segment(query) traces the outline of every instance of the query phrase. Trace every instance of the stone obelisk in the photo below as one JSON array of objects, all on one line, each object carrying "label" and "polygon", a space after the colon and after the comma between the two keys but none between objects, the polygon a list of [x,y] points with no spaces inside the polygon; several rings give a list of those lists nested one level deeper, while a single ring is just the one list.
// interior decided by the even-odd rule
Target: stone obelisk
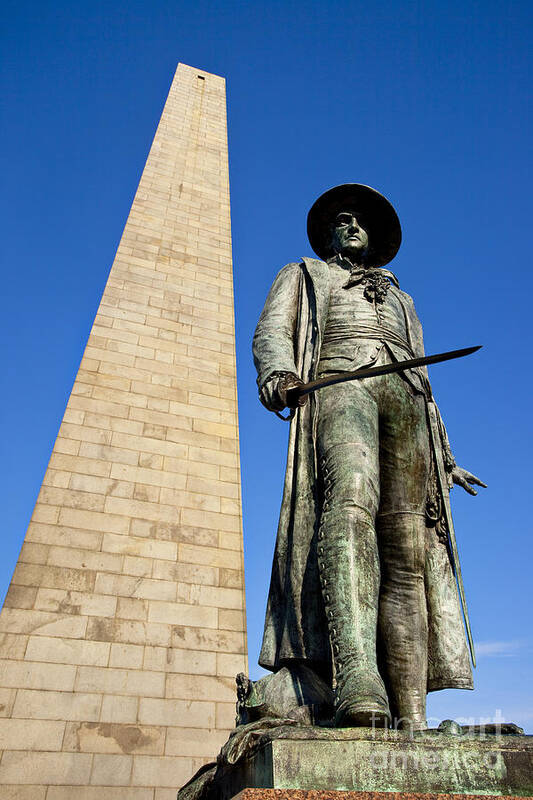
[{"label": "stone obelisk", "polygon": [[225,90],[225,79],[182,64],[178,66],[92,329],[0,619],[0,749],[0,795],[12,800],[174,800],[176,791],[204,762],[213,758],[234,724],[234,674],[246,668],[246,647]]}]

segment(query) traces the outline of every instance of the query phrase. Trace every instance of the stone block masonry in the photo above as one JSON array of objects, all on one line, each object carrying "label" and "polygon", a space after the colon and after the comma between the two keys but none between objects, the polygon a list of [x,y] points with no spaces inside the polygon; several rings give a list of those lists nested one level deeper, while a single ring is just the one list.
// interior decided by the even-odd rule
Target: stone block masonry
[{"label": "stone block masonry", "polygon": [[175,75],[87,345],[0,619],[0,796],[21,800],[175,800],[176,790],[205,762],[214,758],[235,722],[234,675],[246,668],[246,646],[225,89],[224,78],[180,64]]}]

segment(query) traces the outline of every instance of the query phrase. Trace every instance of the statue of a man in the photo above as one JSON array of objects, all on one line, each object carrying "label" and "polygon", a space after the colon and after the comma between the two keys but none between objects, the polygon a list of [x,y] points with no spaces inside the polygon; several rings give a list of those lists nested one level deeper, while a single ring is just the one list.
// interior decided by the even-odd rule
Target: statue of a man
[{"label": "statue of a man", "polygon": [[[426,728],[426,691],[448,688],[473,689],[471,668],[456,586],[448,552],[442,498],[436,478],[436,454],[428,432],[428,404],[434,403],[425,367],[321,388],[293,412],[284,492],[274,560],[260,664],[271,671],[304,664],[335,689],[335,725],[340,727],[395,723],[417,730]],[[375,190],[359,184],[345,184],[329,190],[316,201],[308,215],[308,237],[319,258],[286,265],[276,277],[257,326],[253,347],[261,402],[278,414],[287,404],[287,391],[297,385],[334,373],[423,356],[422,330],[411,297],[400,290],[396,275],[382,268],[397,254],[401,240],[401,227],[392,205]],[[455,482],[474,495],[472,484],[485,485],[455,463],[442,422],[438,414],[438,443],[449,489]]]}]

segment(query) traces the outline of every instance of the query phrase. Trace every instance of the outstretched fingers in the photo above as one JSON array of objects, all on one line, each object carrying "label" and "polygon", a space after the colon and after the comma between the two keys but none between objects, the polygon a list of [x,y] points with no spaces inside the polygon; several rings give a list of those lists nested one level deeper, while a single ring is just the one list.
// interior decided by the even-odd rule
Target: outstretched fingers
[{"label": "outstretched fingers", "polygon": [[477,495],[477,491],[470,485],[469,478],[463,477],[461,477],[458,481],[459,485],[463,488],[471,495],[475,496]]},{"label": "outstretched fingers", "polygon": [[467,481],[471,484],[474,484],[482,487],[487,489],[487,485],[474,475],[470,473],[466,473],[466,477]]},{"label": "outstretched fingers", "polygon": [[452,471],[452,478],[454,483],[460,486],[468,493],[473,496],[477,495],[477,491],[473,488],[472,484],[486,488],[486,484],[474,475],[466,470],[458,466],[455,466]]}]

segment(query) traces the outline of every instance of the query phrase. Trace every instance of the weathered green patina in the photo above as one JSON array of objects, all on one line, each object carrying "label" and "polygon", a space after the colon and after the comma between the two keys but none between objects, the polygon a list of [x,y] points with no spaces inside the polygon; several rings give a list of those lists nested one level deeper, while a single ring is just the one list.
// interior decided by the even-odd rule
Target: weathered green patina
[{"label": "weathered green patina", "polygon": [[[426,691],[445,688],[472,688],[472,676],[458,595],[448,549],[443,496],[455,481],[474,494],[471,483],[484,484],[455,463],[424,367],[405,372],[322,388],[296,409],[291,425],[284,495],[279,523],[260,664],[273,671],[305,664],[335,691],[335,725],[395,724],[424,729]],[[269,294],[254,337],[254,354],[261,400],[266,407],[278,413],[286,404],[290,387],[330,374],[421,356],[424,352],[422,330],[411,298],[400,290],[397,278],[382,266],[394,256],[402,237],[395,210],[378,192],[353,183],[325,192],[310,211],[308,226],[311,243],[323,260],[306,258],[281,269]],[[431,411],[438,424],[438,440],[431,441],[428,426]],[[446,485],[437,485],[436,462],[446,469]]]},{"label": "weathered green patina", "polygon": [[442,724],[439,730],[414,732],[362,728],[336,729],[299,725],[283,719],[263,719],[237,728],[221,751],[216,764],[207,765],[178,793],[178,800],[230,800],[246,787],[284,789],[435,793],[531,797],[533,793],[533,737],[520,735],[521,730],[512,725],[497,729],[492,726],[476,729],[463,728],[451,722]]},{"label": "weathered green patina", "polygon": [[[179,800],[230,800],[244,787],[446,793],[529,796],[533,791],[533,743],[515,725],[462,727],[449,719],[434,731],[426,728],[426,691],[447,688],[472,688],[472,674],[450,548],[448,492],[454,482],[475,495],[472,484],[485,485],[455,463],[442,420],[434,401],[425,367],[321,387],[305,401],[293,392],[288,458],[260,663],[272,672],[254,683],[242,674],[237,676],[237,725],[214,763],[206,766],[178,793]],[[253,340],[261,402],[277,414],[289,404],[292,389],[321,377],[424,356],[422,329],[411,298],[400,290],[396,276],[382,268],[395,254],[401,241],[399,222],[388,201],[372,189],[350,183],[321,196],[309,214],[309,239],[320,258],[289,264],[275,278]]]}]

